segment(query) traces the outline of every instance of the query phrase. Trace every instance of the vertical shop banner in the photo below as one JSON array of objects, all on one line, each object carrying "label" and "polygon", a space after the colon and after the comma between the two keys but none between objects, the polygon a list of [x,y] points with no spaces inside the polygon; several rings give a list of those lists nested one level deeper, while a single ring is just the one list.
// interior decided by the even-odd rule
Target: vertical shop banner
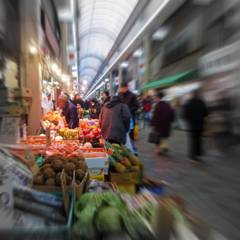
[{"label": "vertical shop banner", "polygon": [[69,66],[75,66],[77,60],[76,57],[76,52],[74,46],[68,46],[67,49],[67,62]]}]

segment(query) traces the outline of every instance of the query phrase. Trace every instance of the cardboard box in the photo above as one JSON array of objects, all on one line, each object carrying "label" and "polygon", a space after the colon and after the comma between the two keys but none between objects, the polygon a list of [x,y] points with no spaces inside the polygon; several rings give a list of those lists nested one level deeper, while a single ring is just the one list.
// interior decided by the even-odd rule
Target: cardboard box
[{"label": "cardboard box", "polygon": [[140,172],[130,172],[120,173],[116,173],[110,172],[110,176],[111,182],[116,182],[118,185],[118,183],[127,184],[139,184],[141,183],[142,173]]},{"label": "cardboard box", "polygon": [[135,195],[137,190],[136,187],[136,185],[131,183],[130,184],[126,184],[120,183],[118,184],[117,185],[117,190],[123,193],[127,193],[131,195]]},{"label": "cardboard box", "polygon": [[84,193],[86,186],[87,183],[89,179],[89,172],[86,173],[85,176],[80,184],[77,184],[75,180],[75,173],[74,171],[73,184],[73,189],[74,201],[76,205],[78,199],[80,195]]},{"label": "cardboard box", "polygon": [[[90,153],[84,153],[85,161],[87,165],[89,170],[93,169],[91,170],[97,169],[103,171],[106,176],[108,173],[109,168],[109,164],[108,155],[106,153],[102,152],[92,153],[92,152]],[[95,155],[96,157],[91,157]]]},{"label": "cardboard box", "polygon": [[104,181],[105,177],[104,175],[105,175],[103,170],[101,169],[89,169],[90,179],[92,179],[100,181]]},{"label": "cardboard box", "polygon": [[78,197],[78,195],[83,193],[89,174],[88,171],[85,175],[85,176],[80,184],[76,184],[75,177],[75,175],[73,175],[73,180],[71,185],[67,186],[66,183],[65,174],[63,169],[62,176],[62,186],[56,186],[38,185],[33,185],[33,188],[40,191],[47,192],[60,192],[64,191],[69,192],[74,192],[74,190],[77,194]]}]

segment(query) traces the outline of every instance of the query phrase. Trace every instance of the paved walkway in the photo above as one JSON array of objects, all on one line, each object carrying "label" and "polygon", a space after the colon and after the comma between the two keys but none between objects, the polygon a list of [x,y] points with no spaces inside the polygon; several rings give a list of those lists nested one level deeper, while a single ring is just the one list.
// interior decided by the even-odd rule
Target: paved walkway
[{"label": "paved walkway", "polygon": [[186,132],[178,131],[173,132],[170,142],[171,151],[168,157],[156,156],[154,145],[147,143],[148,129],[140,131],[140,137],[137,145],[139,149],[139,155],[143,162],[145,174],[151,176],[168,181],[170,185],[169,192],[173,192],[182,196],[186,201],[190,209],[199,216],[207,221],[210,226],[225,236],[230,240],[240,240],[240,158],[240,147],[228,148],[224,157],[210,156],[208,148],[210,143],[205,143],[206,155],[204,158],[206,165],[202,167],[192,165],[187,158],[187,136]]}]

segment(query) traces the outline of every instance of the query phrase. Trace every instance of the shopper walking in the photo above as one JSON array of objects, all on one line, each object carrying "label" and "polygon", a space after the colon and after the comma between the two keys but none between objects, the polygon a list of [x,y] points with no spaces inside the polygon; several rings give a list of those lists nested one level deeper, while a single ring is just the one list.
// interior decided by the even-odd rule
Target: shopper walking
[{"label": "shopper walking", "polygon": [[200,93],[197,89],[193,94],[191,98],[186,104],[184,107],[184,112],[183,112],[185,120],[187,121],[189,129],[189,141],[190,145],[189,152],[189,156],[191,160],[197,162],[195,161],[200,162],[199,158],[202,154],[202,135],[204,128],[205,118],[207,117],[208,113],[207,107],[200,95]]},{"label": "shopper walking", "polygon": [[136,122],[136,114],[139,107],[139,102],[138,104],[137,96],[129,90],[128,85],[127,83],[123,82],[120,87],[119,91],[119,95],[123,103],[125,103],[129,108],[130,112],[132,116],[133,124],[133,128],[130,132],[129,134],[131,139],[134,141],[134,129]]},{"label": "shopper walking", "polygon": [[65,118],[69,128],[73,129],[78,127],[79,120],[78,118],[78,114],[76,106],[71,102],[70,101],[67,95],[63,94],[62,93],[58,99],[58,106],[62,111],[62,113]]},{"label": "shopper walking", "polygon": [[143,104],[144,118],[144,123],[145,121],[148,125],[150,123],[151,117],[152,103],[151,98],[152,97],[148,96],[143,100]]},{"label": "shopper walking", "polygon": [[99,119],[101,130],[102,135],[104,139],[112,143],[126,144],[126,138],[128,130],[129,131],[131,115],[129,110],[126,104],[123,104],[120,97],[118,96],[114,96],[111,101],[106,103],[102,108]]},{"label": "shopper walking", "polygon": [[171,106],[167,102],[163,100],[164,96],[164,92],[159,92],[155,98],[156,102],[155,108],[153,112],[153,118],[152,116],[151,127],[152,125],[154,131],[158,133],[159,139],[159,144],[157,144],[157,153],[161,154],[166,152],[167,150],[168,152],[168,139],[170,135],[171,129],[171,124],[173,123],[174,119],[174,112]]}]

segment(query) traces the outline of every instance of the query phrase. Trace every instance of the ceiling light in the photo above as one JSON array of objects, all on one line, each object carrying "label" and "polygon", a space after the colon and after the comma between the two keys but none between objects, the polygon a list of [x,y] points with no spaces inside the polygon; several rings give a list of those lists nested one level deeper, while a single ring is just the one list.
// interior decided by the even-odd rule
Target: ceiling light
[{"label": "ceiling light", "polygon": [[52,63],[51,66],[51,70],[56,73],[58,70],[59,69],[56,63]]},{"label": "ceiling light", "polygon": [[138,48],[140,49],[135,50],[133,54],[133,57],[137,58],[142,56],[143,52],[142,48]]},{"label": "ceiling light", "polygon": [[[100,83],[105,76],[114,66],[121,58],[126,52],[141,35],[152,23],[155,19],[163,10],[167,5],[168,3],[169,5],[170,0],[164,0],[159,6],[152,16],[148,19],[138,32],[130,41],[121,52],[116,52],[119,53],[117,57],[112,61],[110,65],[106,70],[95,82],[91,87],[87,93],[84,98],[86,99],[92,95],[96,90],[96,86]],[[177,3],[176,6],[173,8],[175,9],[184,3],[184,0],[180,0],[175,2]]]},{"label": "ceiling light", "polygon": [[36,46],[32,45],[30,45],[29,48],[29,53],[32,55],[36,55],[38,52],[38,50]]},{"label": "ceiling light", "polygon": [[73,77],[77,77],[77,71],[72,71],[72,75]]},{"label": "ceiling light", "polygon": [[70,81],[70,77],[67,75],[62,75],[62,81],[65,82],[69,82]]},{"label": "ceiling light", "polygon": [[158,41],[162,40],[166,37],[168,33],[168,29],[166,28],[161,28],[157,30],[152,36],[152,40]]},{"label": "ceiling light", "polygon": [[127,68],[128,67],[128,63],[129,62],[125,61],[123,62],[122,62],[120,66],[122,67],[120,68]]},{"label": "ceiling light", "polygon": [[72,71],[76,71],[77,70],[77,66],[75,65],[73,66],[72,67]]},{"label": "ceiling light", "polygon": [[87,85],[88,81],[87,83],[87,80],[83,80],[83,84],[86,85]]},{"label": "ceiling light", "polygon": [[85,86],[82,86],[81,89],[83,91],[85,91],[86,90]]},{"label": "ceiling light", "polygon": [[62,75],[62,72],[60,68],[57,68],[56,73],[59,77]]}]

